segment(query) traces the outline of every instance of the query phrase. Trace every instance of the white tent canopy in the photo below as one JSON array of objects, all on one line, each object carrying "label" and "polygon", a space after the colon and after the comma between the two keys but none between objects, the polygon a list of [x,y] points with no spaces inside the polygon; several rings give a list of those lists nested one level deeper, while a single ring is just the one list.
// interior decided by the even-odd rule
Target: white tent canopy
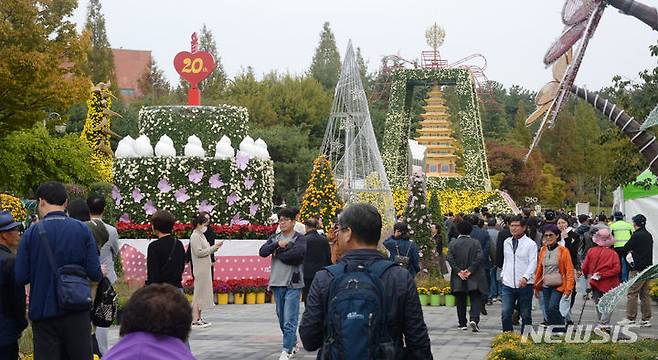
[{"label": "white tent canopy", "polygon": [[[618,188],[614,193],[614,211],[620,211],[625,215],[625,219],[630,222],[632,217],[638,214],[643,214],[647,219],[646,229],[653,235],[653,264],[658,263],[658,181],[655,175],[648,170],[646,170],[636,178],[635,182],[623,187]],[[640,184],[652,184],[649,188]]]}]

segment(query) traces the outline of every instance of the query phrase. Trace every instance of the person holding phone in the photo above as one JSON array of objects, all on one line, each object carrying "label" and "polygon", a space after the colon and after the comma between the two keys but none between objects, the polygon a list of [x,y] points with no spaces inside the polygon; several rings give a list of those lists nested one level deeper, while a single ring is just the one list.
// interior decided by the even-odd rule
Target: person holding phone
[{"label": "person holding phone", "polygon": [[201,311],[214,307],[213,294],[213,286],[210,267],[211,263],[210,255],[215,253],[222,245],[224,241],[218,241],[213,245],[209,244],[204,234],[209,224],[209,219],[202,214],[197,214],[192,220],[193,231],[190,238],[191,259],[192,259],[194,278],[194,292],[192,304],[193,314],[192,328],[203,328],[211,326],[211,323],[207,322],[201,318]]}]

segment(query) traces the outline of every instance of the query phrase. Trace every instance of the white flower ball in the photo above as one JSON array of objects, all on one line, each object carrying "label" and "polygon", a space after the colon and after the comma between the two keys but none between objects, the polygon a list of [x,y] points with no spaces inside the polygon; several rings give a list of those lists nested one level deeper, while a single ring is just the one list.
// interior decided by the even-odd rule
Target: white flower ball
[{"label": "white flower ball", "polygon": [[219,143],[224,143],[230,145],[231,145],[231,142],[230,138],[229,138],[225,135],[223,135],[219,141]]},{"label": "white flower ball", "polygon": [[168,157],[172,157],[176,156],[176,151],[174,147],[173,146],[162,139],[156,144],[155,149],[155,155],[158,156]]},{"label": "white flower ball", "polygon": [[205,150],[200,146],[196,144],[193,144],[189,143],[185,145],[184,151],[184,155],[188,157],[205,157]]},{"label": "white flower ball", "polygon": [[202,143],[200,139],[195,135],[192,135],[188,137],[187,142],[189,144],[194,144],[200,146],[198,147],[202,147]]},{"label": "white flower ball", "polygon": [[141,135],[135,142],[134,149],[138,156],[143,157],[149,157],[153,156],[153,147],[151,146],[149,138],[144,135]]},{"label": "white flower ball", "polygon": [[255,140],[254,144],[259,147],[263,149],[267,150],[267,145],[264,140],[261,139],[261,138],[257,138],[259,139]]},{"label": "white flower ball", "polygon": [[218,142],[216,146],[215,158],[222,160],[227,160],[233,158],[235,155],[235,151],[233,147],[228,144],[224,142]]},{"label": "white flower ball", "polygon": [[135,150],[132,145],[134,142],[127,141],[123,138],[118,144],[117,148],[115,152],[115,157],[118,158],[131,158],[138,157],[137,152],[136,154]]},{"label": "white flower ball", "polygon": [[163,142],[168,144],[173,147],[174,145],[173,140],[169,137],[166,135],[162,135],[159,140],[159,142]]}]

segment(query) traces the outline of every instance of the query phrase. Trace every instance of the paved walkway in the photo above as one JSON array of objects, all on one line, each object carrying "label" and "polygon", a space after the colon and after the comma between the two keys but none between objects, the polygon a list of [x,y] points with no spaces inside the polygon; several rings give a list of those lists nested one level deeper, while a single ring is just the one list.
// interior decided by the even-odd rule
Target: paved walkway
[{"label": "paved walkway", "polygon": [[[217,306],[213,309],[204,313],[204,318],[213,323],[212,327],[192,331],[190,342],[192,350],[197,359],[238,359],[242,360],[263,359],[277,359],[280,353],[281,335],[275,315],[274,304],[262,305],[229,305]],[[480,326],[482,331],[476,334],[456,329],[456,311],[454,307],[423,307],[425,319],[429,329],[434,359],[485,359],[490,349],[491,339],[501,331],[500,304],[488,306],[489,316],[482,316]],[[658,307],[654,305],[654,328],[633,329],[642,338],[658,338]],[[585,309],[582,324],[592,324],[596,318],[594,307],[590,299]],[[302,351],[294,359],[315,359],[315,353]],[[118,335],[118,328],[114,327],[110,333],[110,344],[116,343]],[[532,318],[535,323],[541,320],[541,313],[536,303]],[[578,300],[573,309],[576,322],[581,308],[582,300]],[[615,322],[623,318],[623,309],[618,309],[611,319]]]}]

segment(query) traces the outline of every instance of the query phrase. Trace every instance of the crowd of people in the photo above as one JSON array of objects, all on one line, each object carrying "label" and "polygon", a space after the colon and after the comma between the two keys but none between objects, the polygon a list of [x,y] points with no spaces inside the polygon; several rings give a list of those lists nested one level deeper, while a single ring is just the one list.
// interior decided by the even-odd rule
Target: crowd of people
[{"label": "crowd of people", "polygon": [[[37,189],[39,220],[26,229],[7,212],[0,213],[0,359],[18,359],[18,338],[31,321],[35,359],[90,359],[95,354],[107,359],[193,359],[188,340],[191,329],[211,327],[201,314],[214,306],[212,282],[214,255],[222,246],[211,228],[211,214],[203,212],[194,215],[188,249],[172,234],[176,218],[166,210],[157,210],[150,219],[155,240],[148,244],[146,284],[126,302],[120,326],[120,341],[109,349],[106,328],[96,321],[93,311],[101,284],[118,280],[113,266],[119,254],[118,230],[103,221],[105,198],[92,194],[87,200],[70,200],[62,183],[46,182]],[[393,234],[382,242],[382,219],[376,208],[365,203],[346,206],[326,229],[318,216],[301,220],[297,208],[282,208],[277,215],[279,229],[262,244],[258,255],[272,258],[269,283],[282,336],[280,360],[291,359],[299,348],[297,335],[306,351],[318,351],[318,358],[401,359],[432,359],[430,341],[415,283],[416,275],[423,272],[419,247],[411,237],[410,226],[401,220],[395,224]],[[480,331],[480,317],[488,315],[486,306],[501,302],[501,330],[510,332],[520,323],[520,331],[533,324],[532,313],[533,295],[539,302],[543,317],[539,322],[563,333],[573,323],[571,311],[578,292],[597,303],[606,292],[652,265],[653,238],[646,228],[646,216],[636,215],[629,224],[618,211],[611,222],[601,214],[595,218],[546,210],[541,218],[525,208],[520,215],[496,216],[481,208],[468,214],[447,214],[444,223],[431,224],[431,236],[435,243],[436,267],[449,277],[451,290],[456,299],[457,330]],[[638,281],[628,292],[625,319],[618,323],[625,326],[651,326],[651,305],[647,281]],[[191,263],[195,290],[191,305],[183,295],[182,276],[186,261]],[[598,312],[598,326],[605,331],[610,328],[610,315]],[[300,321],[300,302],[306,304]]]},{"label": "crowd of people", "polygon": [[[639,214],[634,216],[631,223],[624,221],[624,215],[617,211],[610,220],[602,214],[593,219],[584,213],[578,216],[561,211],[545,210],[542,219],[527,207],[517,216],[494,216],[483,209],[472,214],[448,215],[445,221],[449,236],[448,261],[452,269],[450,278],[452,290],[456,296],[459,329],[479,331],[478,323],[481,314],[486,315],[486,304],[502,303],[502,331],[511,331],[520,323],[520,332],[532,324],[532,310],[533,294],[538,301],[543,317],[538,324],[551,327],[554,332],[564,332],[573,323],[571,311],[578,291],[586,298],[592,298],[596,304],[605,293],[653,264],[653,237],[646,229],[646,216]],[[627,316],[617,325],[645,327],[651,326],[651,302],[647,280],[636,282],[627,294]],[[600,314],[597,309],[599,327],[604,331],[610,331],[610,314]],[[471,299],[470,323],[466,321],[465,296]],[[642,318],[638,318],[638,301],[641,305]]]}]

